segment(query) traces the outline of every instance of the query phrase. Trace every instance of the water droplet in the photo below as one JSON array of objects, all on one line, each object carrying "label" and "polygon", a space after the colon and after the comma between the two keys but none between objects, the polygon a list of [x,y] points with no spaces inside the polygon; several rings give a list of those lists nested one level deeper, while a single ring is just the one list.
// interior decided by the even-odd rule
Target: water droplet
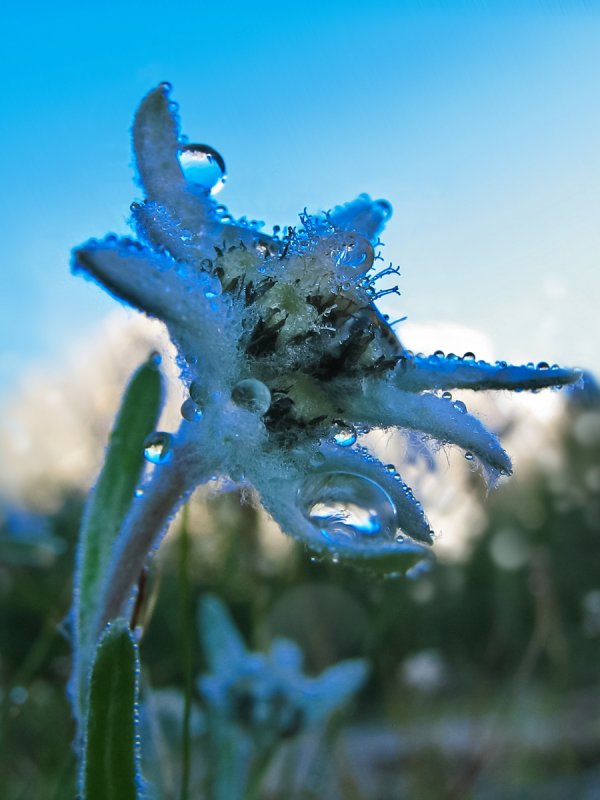
[{"label": "water droplet", "polygon": [[332,471],[313,474],[306,480],[299,491],[299,500],[304,514],[319,530],[324,537],[331,541],[346,541],[363,539],[393,541],[397,530],[397,519],[395,506],[385,490],[377,483],[365,477],[353,473]]},{"label": "water droplet", "polygon": [[265,384],[258,380],[252,378],[239,381],[234,387],[231,394],[232,399],[237,405],[262,416],[264,415],[271,405],[271,394],[269,389]]},{"label": "water droplet", "polygon": [[466,451],[464,455],[465,459],[469,460],[470,461],[474,460],[474,455],[470,451]]},{"label": "water droplet", "polygon": [[162,464],[167,462],[170,458],[172,454],[171,446],[172,444],[172,435],[164,432],[154,432],[147,437],[144,443],[144,456],[150,463],[157,464]]},{"label": "water droplet", "polygon": [[190,396],[182,405],[180,411],[182,417],[189,422],[197,422],[202,418],[203,414],[202,408]]},{"label": "water droplet", "polygon": [[152,351],[150,354],[149,359],[154,365],[158,366],[162,363],[162,358],[161,354],[157,351]]},{"label": "water droplet", "polygon": [[135,491],[135,496],[138,497],[138,498],[143,496],[144,494],[144,489],[142,488],[137,488]]},{"label": "water droplet", "polygon": [[449,360],[458,360],[458,356],[455,353],[451,352],[447,354],[446,358]]},{"label": "water droplet", "polygon": [[393,475],[396,473],[396,469],[394,464],[386,464],[384,468],[388,473]]},{"label": "water droplet", "polygon": [[451,392],[447,391],[444,391],[441,396],[443,400],[452,400],[452,396]]},{"label": "water droplet", "polygon": [[348,447],[353,445],[357,439],[357,433],[354,427],[341,423],[335,422],[331,430],[333,438],[336,444],[342,447]]},{"label": "water droplet", "polygon": [[467,351],[463,356],[463,360],[475,361],[476,357],[474,353],[470,351]]},{"label": "water droplet", "polygon": [[459,400],[454,402],[454,407],[458,412],[462,413],[466,413],[467,409],[466,404],[462,401]]},{"label": "water droplet", "polygon": [[373,247],[367,239],[359,234],[353,232],[349,232],[344,234],[341,244],[332,253],[335,265],[346,267],[350,267],[360,275],[368,271],[372,265],[374,260],[374,252]]},{"label": "water droplet", "polygon": [[434,357],[440,358],[444,358],[445,356],[445,355],[444,351],[440,350],[437,350],[433,353]]},{"label": "water droplet", "polygon": [[159,84],[159,87],[164,93],[169,94],[172,90],[172,85],[169,81],[164,81]]},{"label": "water droplet", "polygon": [[220,154],[208,145],[200,144],[185,144],[180,148],[179,159],[186,180],[205,191],[215,194],[221,190],[227,178],[225,162]]},{"label": "water droplet", "polygon": [[542,370],[546,370],[550,368],[548,363],[544,361],[542,361],[537,364],[537,369]]}]

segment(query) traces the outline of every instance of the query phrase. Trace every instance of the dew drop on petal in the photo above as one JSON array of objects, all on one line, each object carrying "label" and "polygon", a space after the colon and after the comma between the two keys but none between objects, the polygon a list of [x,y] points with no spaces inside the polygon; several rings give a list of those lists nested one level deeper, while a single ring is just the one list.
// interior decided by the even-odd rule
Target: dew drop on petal
[{"label": "dew drop on petal", "polygon": [[299,491],[299,499],[303,513],[317,528],[325,539],[333,542],[364,541],[394,541],[397,529],[397,515],[395,506],[386,491],[377,483],[363,476],[348,472],[328,471],[315,474],[306,479]]},{"label": "dew drop on petal", "polygon": [[451,392],[447,391],[444,391],[441,396],[443,400],[452,400],[452,396]]},{"label": "dew drop on petal", "polygon": [[463,356],[463,360],[471,361],[475,361],[476,357],[474,353],[470,351],[467,351]]},{"label": "dew drop on petal", "polygon": [[185,177],[187,181],[205,191],[215,194],[221,190],[227,178],[225,162],[220,154],[210,146],[202,144],[184,144],[179,151],[179,161]]},{"label": "dew drop on petal", "polygon": [[202,407],[191,398],[186,399],[183,403],[180,410],[181,415],[187,422],[197,422],[202,418],[203,414]]},{"label": "dew drop on petal", "polygon": [[462,413],[466,413],[467,409],[466,404],[462,401],[458,400],[453,403],[454,407],[458,412]]},{"label": "dew drop on petal", "polygon": [[231,395],[233,402],[239,406],[260,415],[264,415],[271,405],[271,394],[269,389],[265,384],[258,380],[252,378],[239,381],[233,388]]},{"label": "dew drop on petal", "polygon": [[352,232],[347,232],[344,236],[339,246],[332,253],[333,258],[336,265],[344,267],[349,267],[358,274],[362,274],[368,271],[372,265],[374,260],[374,251],[373,247],[367,238],[356,233]]},{"label": "dew drop on petal", "polygon": [[331,433],[332,433],[333,439],[338,446],[345,447],[353,446],[357,439],[357,433],[354,427],[339,423],[334,423]]},{"label": "dew drop on petal", "polygon": [[470,461],[474,460],[474,455],[470,451],[466,451],[464,455],[465,459],[469,460]]},{"label": "dew drop on petal", "polygon": [[171,447],[173,438],[171,434],[157,431],[149,435],[144,442],[144,455],[147,461],[154,464],[162,464],[167,462],[173,453]]}]

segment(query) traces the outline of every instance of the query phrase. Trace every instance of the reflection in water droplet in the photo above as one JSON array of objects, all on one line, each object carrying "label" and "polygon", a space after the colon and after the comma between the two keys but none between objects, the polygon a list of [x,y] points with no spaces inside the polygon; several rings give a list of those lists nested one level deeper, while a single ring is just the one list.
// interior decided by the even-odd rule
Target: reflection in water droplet
[{"label": "reflection in water droplet", "polygon": [[186,421],[193,422],[197,422],[202,418],[203,414],[202,408],[190,397],[182,404],[180,411],[181,415]]},{"label": "reflection in water droplet", "polygon": [[271,394],[269,389],[263,382],[251,378],[242,380],[235,385],[231,394],[232,399],[237,405],[262,416],[269,409],[271,402]]},{"label": "reflection in water droplet", "polygon": [[366,237],[353,232],[344,233],[344,237],[339,247],[334,250],[332,254],[335,264],[339,266],[351,267],[358,274],[362,274],[368,271],[372,265],[374,260],[374,251],[373,247]]},{"label": "reflection in water droplet", "polygon": [[327,540],[342,542],[364,539],[370,540],[393,541],[397,530],[397,518],[395,506],[385,490],[377,483],[367,478],[353,473],[333,471],[317,473],[309,477],[299,490],[299,500],[304,514],[319,530]]},{"label": "reflection in water droplet", "polygon": [[185,144],[180,148],[179,159],[186,180],[205,191],[215,194],[221,190],[227,178],[225,162],[220,154],[208,145],[200,144]]},{"label": "reflection in water droplet", "polygon": [[171,446],[172,444],[172,435],[164,432],[154,432],[147,437],[144,443],[144,455],[147,461],[154,464],[162,464],[167,462],[170,458],[172,454]]},{"label": "reflection in water droplet", "polygon": [[336,444],[342,447],[348,447],[353,445],[357,439],[357,433],[354,427],[337,422],[332,426],[331,433]]}]

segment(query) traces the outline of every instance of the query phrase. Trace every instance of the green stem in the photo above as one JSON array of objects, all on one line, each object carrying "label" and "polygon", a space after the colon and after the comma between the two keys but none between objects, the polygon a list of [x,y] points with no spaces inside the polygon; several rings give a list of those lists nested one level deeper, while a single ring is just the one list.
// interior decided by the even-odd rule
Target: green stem
[{"label": "green stem", "polygon": [[188,505],[183,510],[179,538],[179,588],[180,610],[180,645],[183,676],[184,704],[182,724],[181,769],[181,779],[180,800],[188,800],[190,775],[190,728],[191,700],[193,681],[193,645],[191,633],[192,627],[191,592],[189,565],[190,541],[188,522]]}]

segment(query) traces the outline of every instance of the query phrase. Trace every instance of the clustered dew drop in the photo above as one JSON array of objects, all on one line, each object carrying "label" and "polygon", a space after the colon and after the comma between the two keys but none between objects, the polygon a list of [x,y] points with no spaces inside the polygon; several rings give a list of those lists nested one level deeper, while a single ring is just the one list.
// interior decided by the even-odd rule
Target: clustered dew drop
[{"label": "clustered dew drop", "polygon": [[344,447],[351,447],[357,440],[357,430],[352,426],[335,422],[332,428],[332,434],[334,442],[339,446]]},{"label": "clustered dew drop", "polygon": [[221,155],[213,148],[204,144],[182,144],[179,153],[179,161],[186,180],[203,191],[214,195],[222,189],[227,178],[225,162]]},{"label": "clustered dew drop", "polygon": [[395,540],[397,528],[397,514],[395,506],[386,491],[375,481],[358,474],[338,471],[317,472],[305,480],[299,491],[300,507],[307,518],[319,531],[324,538],[330,541],[338,543],[361,540],[391,542]]},{"label": "clustered dew drop", "polygon": [[144,456],[146,460],[153,464],[164,464],[172,457],[172,442],[173,438],[171,434],[164,432],[157,431],[149,435],[144,442]]},{"label": "clustered dew drop", "polygon": [[271,405],[271,394],[269,388],[262,382],[252,378],[239,381],[233,388],[231,394],[233,402],[237,405],[261,416],[265,414]]}]

